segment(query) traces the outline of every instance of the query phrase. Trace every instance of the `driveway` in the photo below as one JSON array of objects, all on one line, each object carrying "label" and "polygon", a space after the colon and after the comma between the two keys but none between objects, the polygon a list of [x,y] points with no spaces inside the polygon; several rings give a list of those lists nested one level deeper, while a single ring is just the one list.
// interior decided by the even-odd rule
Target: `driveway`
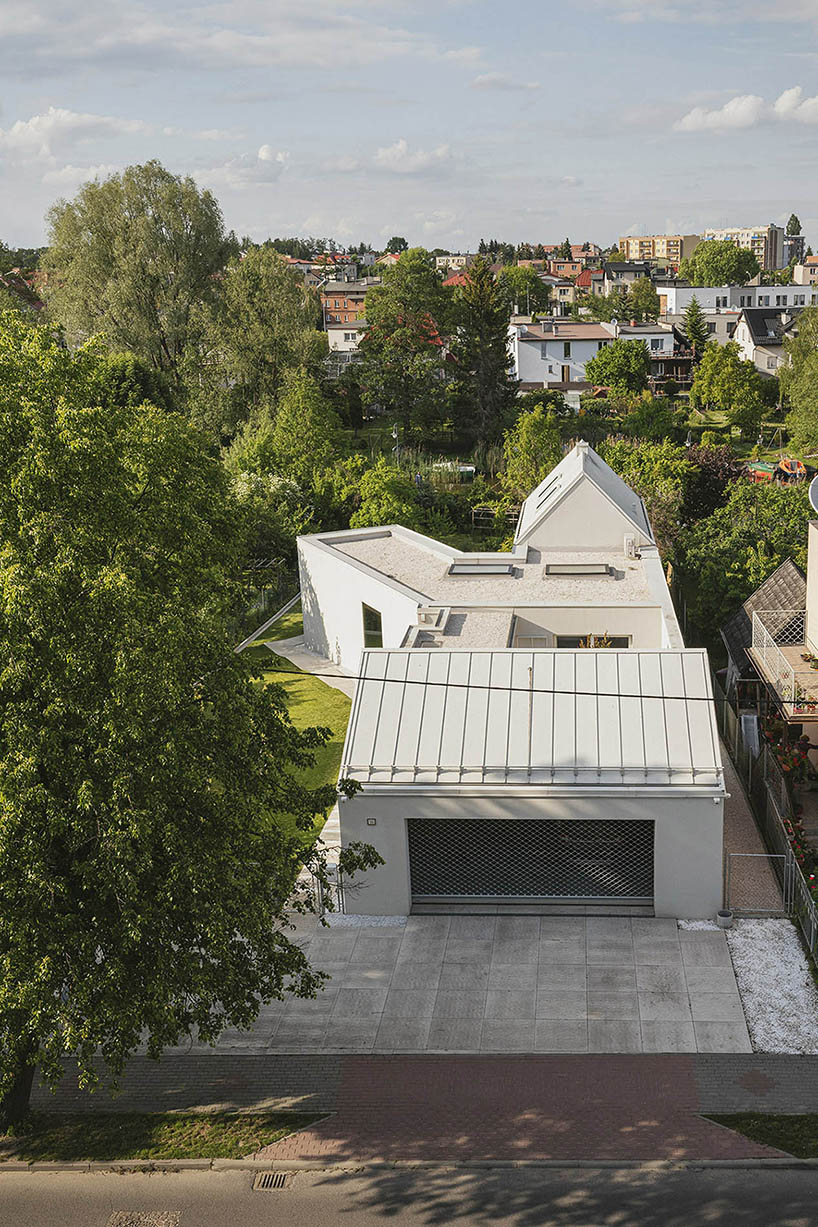
[{"label": "driveway", "polygon": [[587,1053],[751,1052],[751,1048],[725,936],[717,931],[680,931],[674,919],[469,916],[412,916],[400,924],[347,923],[351,918],[301,934],[312,963],[332,977],[316,1000],[290,1000],[265,1007],[252,1033],[226,1032],[215,1049],[195,1045],[178,1051],[210,1053]]}]

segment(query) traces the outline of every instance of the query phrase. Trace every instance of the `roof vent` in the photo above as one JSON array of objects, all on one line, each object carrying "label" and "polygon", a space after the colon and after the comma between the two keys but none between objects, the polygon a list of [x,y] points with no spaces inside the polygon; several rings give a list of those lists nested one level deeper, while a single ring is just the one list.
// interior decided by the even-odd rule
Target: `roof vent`
[{"label": "roof vent", "polygon": [[613,568],[608,564],[601,562],[579,562],[575,563],[550,563],[545,566],[545,576],[562,577],[608,577],[614,574]]}]

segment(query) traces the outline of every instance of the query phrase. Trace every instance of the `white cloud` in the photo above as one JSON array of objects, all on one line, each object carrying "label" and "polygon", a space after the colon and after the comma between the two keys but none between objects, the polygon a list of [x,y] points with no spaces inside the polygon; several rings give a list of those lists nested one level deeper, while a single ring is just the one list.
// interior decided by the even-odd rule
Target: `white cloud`
[{"label": "white cloud", "polygon": [[42,183],[52,185],[64,191],[70,189],[74,190],[78,188],[84,183],[93,179],[104,179],[120,171],[122,167],[108,163],[88,166],[79,166],[67,164],[58,168],[46,171],[42,176]]},{"label": "white cloud", "polygon": [[108,138],[150,131],[150,126],[140,121],[76,112],[51,106],[44,114],[34,116],[27,120],[18,120],[8,128],[0,129],[0,149],[22,157],[49,158],[80,143],[102,137]]},{"label": "white cloud", "polygon": [[407,140],[401,137],[393,145],[380,148],[376,151],[373,161],[374,166],[391,173],[405,175],[419,174],[449,165],[454,161],[450,146],[442,145],[428,151],[422,149],[410,150]]},{"label": "white cloud", "polygon": [[520,82],[500,72],[487,72],[474,78],[471,83],[471,88],[482,90],[513,91],[536,90],[540,88],[540,83],[534,81]]},{"label": "white cloud", "polygon": [[589,0],[593,7],[609,11],[614,19],[626,23],[657,22],[669,23],[690,22],[712,25],[739,23],[743,25],[750,21],[783,23],[787,21],[814,22],[818,16],[815,0],[778,0],[773,4],[762,0],[654,0]]},{"label": "white cloud", "polygon": [[777,121],[813,124],[818,123],[818,96],[804,98],[802,87],[796,86],[784,91],[772,104],[759,96],[750,94],[736,96],[719,108],[711,109],[699,106],[692,109],[674,124],[675,130],[683,132],[722,131],[746,129]]},{"label": "white cloud", "polygon": [[277,182],[281,176],[289,158],[289,152],[274,149],[270,144],[263,144],[255,154],[249,153],[235,156],[222,163],[194,172],[195,177],[204,184],[210,187],[221,187],[240,191],[248,188]]}]

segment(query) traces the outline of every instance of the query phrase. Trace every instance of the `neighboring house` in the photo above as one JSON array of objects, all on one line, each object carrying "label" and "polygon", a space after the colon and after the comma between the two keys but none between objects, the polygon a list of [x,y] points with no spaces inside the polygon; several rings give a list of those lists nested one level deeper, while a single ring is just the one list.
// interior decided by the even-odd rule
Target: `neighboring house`
[{"label": "neighboring house", "polygon": [[694,296],[704,311],[715,311],[774,306],[781,308],[814,305],[818,304],[818,286],[812,291],[799,284],[780,286],[747,285],[743,286],[694,287],[686,283],[657,284],[656,288],[660,301],[660,314],[665,317],[684,313]]},{"label": "neighboring house", "polygon": [[648,262],[626,261],[606,261],[603,265],[604,278],[603,289],[604,294],[608,295],[618,290],[627,290],[637,280],[651,277],[651,266]]},{"label": "neighboring house", "polygon": [[470,267],[477,257],[474,253],[457,253],[435,257],[435,266],[438,271],[444,271],[448,270],[461,272]]},{"label": "neighboring house", "polygon": [[804,263],[796,264],[793,269],[793,282],[798,285],[818,286],[818,258],[807,258]]},{"label": "neighboring house", "polygon": [[397,263],[400,258],[400,253],[385,253],[376,259],[375,263],[379,265],[391,265]]},{"label": "neighboring house", "polygon": [[582,262],[573,259],[569,260],[562,258],[556,258],[548,260],[548,271],[553,275],[572,279],[578,276],[582,271],[584,266]]},{"label": "neighboring house", "polygon": [[745,308],[739,315],[733,339],[738,343],[742,358],[752,361],[759,372],[765,375],[775,375],[781,366],[787,365],[788,359],[783,340],[788,336],[797,334],[797,321],[800,308]]},{"label": "neighboring house", "polygon": [[321,286],[320,295],[324,327],[328,328],[331,324],[351,324],[364,315],[366,293],[375,285],[380,284],[380,278],[367,278],[353,282],[330,281]]},{"label": "neighboring house", "polygon": [[552,318],[534,323],[528,319],[512,321],[509,327],[509,342],[513,376],[524,383],[540,385],[586,382],[585,365],[599,351],[617,338],[643,340],[652,357],[671,356],[678,343],[671,328],[661,323],[642,325],[623,325],[615,322],[565,321]]},{"label": "neighboring house", "polygon": [[580,441],[523,503],[511,553],[469,554],[396,525],[303,536],[298,544],[306,645],[359,677],[340,772],[360,782],[361,792],[339,804],[342,844],[365,839],[385,858],[355,893],[354,909],[363,914],[405,914],[420,910],[565,911],[695,917],[712,916],[722,902],[722,818],[724,786],[706,652],[685,648],[644,504],[586,443]]},{"label": "neighboring house", "polygon": [[540,279],[550,290],[549,303],[549,310],[552,315],[563,318],[570,316],[573,306],[577,299],[578,293],[574,283],[568,279],[546,273],[540,274]]},{"label": "neighboring house", "polygon": [[752,251],[762,269],[773,270],[785,267],[787,263],[785,248],[785,232],[784,228],[771,223],[767,225],[754,227],[727,227],[704,230],[701,237],[702,242],[719,241],[732,241],[736,247]]},{"label": "neighboring house", "polygon": [[791,619],[792,610],[796,611],[796,629],[801,632],[802,612],[806,607],[806,578],[798,566],[790,559],[786,559],[743,604],[719,630],[728,655],[727,692],[731,693],[738,681],[758,677],[759,673],[749,654],[753,641],[753,616],[758,610],[763,620],[783,619],[783,626]]},{"label": "neighboring house", "polygon": [[[599,245],[587,242],[582,244],[571,244],[571,260],[586,266],[594,266],[598,264],[603,251]],[[551,259],[553,254],[561,244],[550,244],[542,246],[546,259]],[[526,263],[526,261],[519,261],[519,263]]]},{"label": "neighboring house", "polygon": [[576,289],[577,295],[602,295],[604,292],[604,284],[605,278],[603,269],[597,269],[587,268],[578,274],[574,282]]},{"label": "neighboring house", "polygon": [[666,235],[636,236],[624,236],[619,239],[618,248],[626,259],[639,261],[650,260],[665,260],[676,266],[692,255],[701,240],[698,234],[680,235]]},{"label": "neighboring house", "polygon": [[788,265],[792,263],[797,264],[802,263],[805,257],[806,237],[802,234],[794,236],[788,236],[785,232],[784,241],[784,266]]},{"label": "neighboring house", "polygon": [[[734,334],[740,314],[740,309],[721,308],[717,310],[703,310],[703,316],[706,322],[710,339],[722,345],[733,339]],[[666,313],[661,315],[661,322],[669,324],[684,335],[685,321],[685,313],[681,313]]]}]

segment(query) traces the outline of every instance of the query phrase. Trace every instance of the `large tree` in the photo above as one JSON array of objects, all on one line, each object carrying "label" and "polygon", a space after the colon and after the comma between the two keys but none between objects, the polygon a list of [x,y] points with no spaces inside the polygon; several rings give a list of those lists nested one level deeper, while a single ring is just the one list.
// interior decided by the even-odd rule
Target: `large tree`
[{"label": "large tree", "polygon": [[272,434],[272,445],[277,471],[284,476],[292,479],[305,491],[313,485],[316,474],[330,465],[337,456],[340,419],[322,395],[319,385],[303,367],[286,375],[277,409]]},{"label": "large tree", "polygon": [[314,375],[319,373],[327,351],[326,334],[319,332],[320,310],[316,294],[271,246],[251,247],[242,258],[232,260],[219,281],[219,294],[204,305],[196,317],[200,326],[197,345],[189,351],[185,372],[194,420],[206,427],[228,435],[263,405],[276,401],[286,369],[303,365]]},{"label": "large tree", "polygon": [[482,442],[496,440],[502,431],[517,386],[510,373],[511,361],[508,344],[509,304],[503,289],[495,282],[487,260],[480,255],[470,268],[464,285],[459,288],[455,299],[453,336],[451,350],[455,365],[455,394],[461,419],[471,434]]},{"label": "large tree", "polygon": [[591,383],[611,388],[616,393],[640,392],[647,387],[650,370],[650,354],[644,342],[638,339],[629,340],[618,338],[602,348],[597,354],[586,363],[586,378]]},{"label": "large tree", "polygon": [[532,409],[520,414],[514,426],[505,433],[503,447],[504,466],[501,479],[504,490],[512,499],[521,500],[527,497],[559,462],[564,454],[559,423],[553,411],[545,409],[543,405],[537,405]]},{"label": "large tree", "polygon": [[704,313],[698,300],[694,295],[685,311],[683,319],[683,329],[697,359],[702,355],[709,336],[709,332]]},{"label": "large tree", "polygon": [[752,361],[742,359],[737,342],[729,342],[723,346],[712,340],[705,347],[701,360],[695,369],[689,402],[694,406],[716,406],[726,413],[729,424],[747,432],[757,431],[763,415],[762,378]]},{"label": "large tree", "polygon": [[550,288],[530,265],[508,265],[503,267],[498,276],[498,283],[505,293],[511,310],[516,313],[531,314],[547,310],[550,299]]},{"label": "large tree", "polygon": [[652,441],[625,439],[611,439],[600,446],[600,453],[605,460],[644,501],[662,556],[667,559],[674,557],[680,535],[685,497],[694,469],[684,449],[667,439]]},{"label": "large tree", "polygon": [[48,213],[50,247],[42,262],[47,276],[44,290],[51,318],[64,326],[71,341],[81,341],[101,332],[115,350],[128,350],[178,383],[195,308],[216,298],[219,275],[238,246],[233,235],[225,232],[221,211],[212,193],[200,189],[192,178],[175,176],[153,160],[102,180],[87,182],[72,201],[59,200]]},{"label": "large tree", "polygon": [[[181,417],[146,405],[101,407],[94,402],[96,361],[87,348],[73,354],[44,329],[26,329],[10,315],[0,320],[0,637],[3,646],[0,703],[0,1113],[7,1123],[24,1113],[35,1066],[51,1084],[61,1076],[65,1057],[76,1057],[83,1082],[95,1083],[98,1059],[114,1073],[141,1043],[152,1056],[194,1032],[209,1042],[227,1026],[248,1027],[263,1002],[289,991],[310,995],[321,980],[287,934],[284,909],[301,866],[324,873],[322,853],[307,836],[316,815],[335,801],[335,787],[308,788],[299,776],[327,731],[297,731],[288,719],[284,690],[255,683],[253,666],[234,652],[231,628],[245,531],[223,467]],[[353,866],[372,863],[373,852],[352,850]]]},{"label": "large tree", "polygon": [[643,277],[636,280],[629,288],[627,298],[630,317],[638,322],[653,321],[657,320],[660,312],[660,301],[659,296],[650,278]]},{"label": "large tree", "polygon": [[793,448],[803,455],[813,455],[818,449],[818,308],[810,307],[799,313],[797,333],[786,338],[784,344],[789,363],[781,368],[780,381],[782,390],[788,398],[791,408],[785,421]]},{"label": "large tree", "polygon": [[696,247],[691,257],[683,261],[680,267],[680,275],[694,285],[706,286],[744,285],[757,275],[760,270],[758,262],[752,251],[740,248],[729,240],[710,240],[700,242]]},{"label": "large tree", "polygon": [[788,220],[786,227],[786,234],[791,237],[798,236],[802,233],[802,226],[799,217],[793,212]]},{"label": "large tree", "polygon": [[361,383],[366,401],[396,414],[405,427],[429,428],[439,424],[447,415],[447,404],[444,392],[444,341],[450,324],[452,297],[437,275],[428,253],[423,248],[414,248],[404,253],[396,263],[385,270],[382,285],[373,287],[367,294],[366,310],[368,327],[361,343],[362,364]]}]

